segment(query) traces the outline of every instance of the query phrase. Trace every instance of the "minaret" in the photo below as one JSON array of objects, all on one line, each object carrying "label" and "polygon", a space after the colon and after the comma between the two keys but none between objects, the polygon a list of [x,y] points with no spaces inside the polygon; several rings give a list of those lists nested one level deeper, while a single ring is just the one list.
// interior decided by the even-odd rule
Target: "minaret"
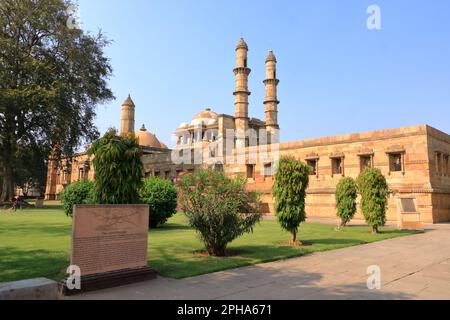
[{"label": "minaret", "polygon": [[251,94],[248,89],[248,77],[252,70],[247,67],[247,61],[248,47],[243,38],[241,38],[237,44],[236,53],[236,68],[234,69],[234,73],[236,77],[236,85],[234,94],[235,98],[235,125],[237,133],[245,133],[248,128],[248,124],[249,120],[248,116],[249,96]]},{"label": "minaret", "polygon": [[127,98],[125,101],[122,105],[121,120],[121,129],[120,134],[123,135],[130,133],[134,133],[135,129],[135,105],[130,96],[129,94]]},{"label": "minaret", "polygon": [[276,65],[277,61],[275,56],[271,50],[266,60],[266,79],[264,82],[266,89],[266,93],[264,105],[265,105],[266,128],[269,133],[279,129],[278,120],[278,104],[280,103],[277,98],[277,88],[279,81],[276,76]]}]

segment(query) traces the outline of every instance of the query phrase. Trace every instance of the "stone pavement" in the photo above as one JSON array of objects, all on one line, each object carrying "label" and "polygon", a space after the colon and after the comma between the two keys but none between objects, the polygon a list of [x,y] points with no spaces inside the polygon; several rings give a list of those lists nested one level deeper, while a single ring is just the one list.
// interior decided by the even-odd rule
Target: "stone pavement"
[{"label": "stone pavement", "polygon": [[[269,300],[286,299],[416,299],[450,299],[450,224],[428,226],[426,234],[403,237],[360,246],[313,254],[308,256],[231,270],[179,280],[160,277],[152,281],[85,294],[71,299],[231,299],[265,299]],[[378,265],[381,269],[382,286],[380,290],[369,290],[366,284],[368,277],[367,268],[372,265]]]}]

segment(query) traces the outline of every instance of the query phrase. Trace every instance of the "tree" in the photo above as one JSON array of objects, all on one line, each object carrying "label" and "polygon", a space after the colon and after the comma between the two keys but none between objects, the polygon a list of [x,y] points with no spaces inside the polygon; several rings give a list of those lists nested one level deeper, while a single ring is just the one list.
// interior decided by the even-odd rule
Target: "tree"
[{"label": "tree", "polygon": [[63,205],[63,209],[67,216],[73,217],[73,209],[74,205],[89,204],[93,202],[93,197],[94,183],[85,179],[83,180],[74,182],[69,185],[62,191],[61,196],[61,201]]},{"label": "tree", "polygon": [[385,225],[386,221],[386,211],[388,200],[389,191],[387,181],[378,168],[366,168],[357,179],[358,188],[361,195],[361,209],[366,221],[372,228],[372,232],[376,234],[379,232],[379,227]]},{"label": "tree", "polygon": [[149,222],[151,228],[155,228],[163,224],[172,216],[176,213],[177,207],[177,193],[176,189],[169,181],[155,177],[144,179],[142,188],[140,190],[139,194],[141,202],[149,205],[149,209],[150,217]]},{"label": "tree", "polygon": [[139,191],[142,185],[143,173],[144,171],[141,159],[142,151],[134,134],[122,136],[118,136],[116,129],[109,129],[105,135],[94,143],[88,151],[89,156],[94,156],[93,164],[95,169],[94,180],[94,202],[100,204],[135,204],[139,203]]},{"label": "tree", "polygon": [[180,193],[180,200],[182,208],[189,221],[190,226],[194,228],[199,234],[201,239],[204,243],[207,251],[210,255],[219,256],[225,256],[227,244],[234,240],[245,233],[252,232],[255,224],[261,220],[262,216],[260,208],[259,195],[255,192],[247,191],[246,186],[246,181],[239,177],[232,179],[226,177],[224,173],[213,170],[206,170],[190,175],[184,175],[178,185]]},{"label": "tree", "polygon": [[[75,28],[69,28],[67,23],[72,2],[68,0],[1,0],[0,5],[0,165],[2,180],[0,202],[9,200],[13,194],[14,183],[19,183],[24,172],[21,159],[29,154],[40,155],[33,160],[38,163],[37,168],[42,168],[50,153],[52,158],[58,158],[62,155],[69,156],[83,144],[99,137],[93,122],[96,105],[112,99],[113,95],[106,83],[112,71],[110,64],[103,51],[109,42],[102,34],[92,35]],[[39,180],[39,173],[28,167],[25,179]]]},{"label": "tree", "polygon": [[278,163],[275,176],[275,182],[273,188],[273,195],[275,199],[275,209],[278,220],[282,228],[290,232],[292,236],[292,244],[296,246],[297,240],[297,235],[300,224],[306,220],[305,205],[306,192],[309,182],[309,176],[311,169],[308,165],[298,160],[292,156],[282,156]]},{"label": "tree", "polygon": [[346,226],[353,218],[357,210],[357,206],[356,201],[358,195],[356,182],[353,178],[349,177],[343,177],[339,182],[336,187],[336,191],[335,196],[336,200],[337,216],[342,220],[338,228],[340,229]]},{"label": "tree", "polygon": [[17,159],[14,168],[15,173],[13,181],[15,185],[22,189],[25,196],[31,188],[39,191],[41,195],[44,194],[47,175],[47,164],[48,162],[46,158],[47,154],[43,153],[40,148],[19,148],[17,154]]}]

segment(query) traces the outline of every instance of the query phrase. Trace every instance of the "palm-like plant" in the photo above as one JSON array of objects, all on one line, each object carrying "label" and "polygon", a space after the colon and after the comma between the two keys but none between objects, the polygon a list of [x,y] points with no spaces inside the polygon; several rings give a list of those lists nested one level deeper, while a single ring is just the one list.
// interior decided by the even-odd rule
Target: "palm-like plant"
[{"label": "palm-like plant", "polygon": [[142,186],[143,172],[143,166],[141,161],[142,151],[137,140],[133,134],[118,137],[116,129],[110,129],[103,137],[94,143],[88,151],[89,155],[94,155],[93,163],[95,170],[95,174],[94,201],[99,204],[134,204],[139,203],[139,190]]}]

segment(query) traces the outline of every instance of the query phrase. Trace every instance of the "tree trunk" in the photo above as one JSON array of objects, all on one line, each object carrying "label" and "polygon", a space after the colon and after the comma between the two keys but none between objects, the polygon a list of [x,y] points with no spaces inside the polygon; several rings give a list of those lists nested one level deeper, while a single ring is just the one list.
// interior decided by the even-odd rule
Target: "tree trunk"
[{"label": "tree trunk", "polygon": [[12,159],[11,144],[5,142],[10,140],[5,139],[3,146],[3,151],[1,157],[2,157],[1,162],[3,169],[3,175],[0,198],[0,203],[7,202],[11,201],[14,196],[13,170],[12,165],[13,160]]},{"label": "tree trunk", "polygon": [[292,245],[296,245],[297,239],[297,232],[293,231],[295,232],[292,232]]},{"label": "tree trunk", "polygon": [[372,234],[373,233],[374,234],[378,234],[379,233],[378,228],[378,226],[373,226]]},{"label": "tree trunk", "polygon": [[4,165],[3,170],[3,179],[2,183],[0,199],[0,203],[2,202],[6,202],[11,201],[14,195],[12,168],[11,164],[6,161],[2,164]]}]

